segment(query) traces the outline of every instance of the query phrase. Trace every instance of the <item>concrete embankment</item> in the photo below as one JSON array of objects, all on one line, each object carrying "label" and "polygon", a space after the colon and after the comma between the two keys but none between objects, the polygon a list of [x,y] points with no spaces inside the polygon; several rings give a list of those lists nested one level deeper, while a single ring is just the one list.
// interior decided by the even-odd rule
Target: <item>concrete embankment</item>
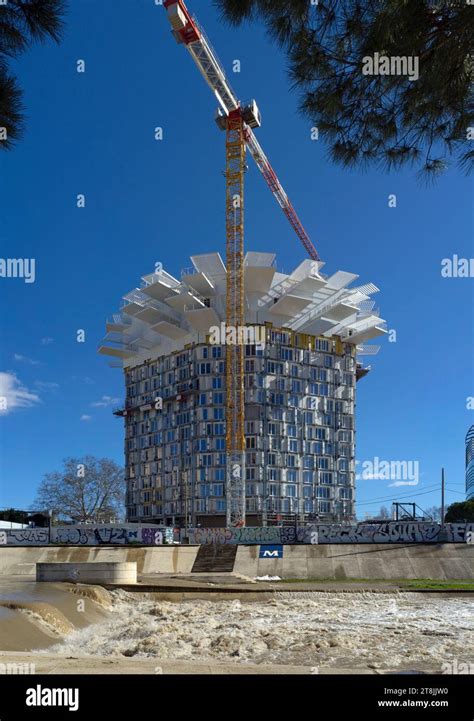
[{"label": "concrete embankment", "polygon": [[[260,558],[260,549],[266,547],[257,545],[238,546],[232,572],[253,578],[267,575],[285,578],[306,578],[339,580],[360,578],[365,579],[470,579],[474,577],[474,545],[446,543],[442,544],[370,544],[284,545],[281,558]],[[176,546],[153,547],[114,547],[110,546],[92,547],[63,546],[59,547],[0,547],[0,575],[21,575],[34,577],[36,563],[136,562],[138,575],[191,573],[200,546]]]}]

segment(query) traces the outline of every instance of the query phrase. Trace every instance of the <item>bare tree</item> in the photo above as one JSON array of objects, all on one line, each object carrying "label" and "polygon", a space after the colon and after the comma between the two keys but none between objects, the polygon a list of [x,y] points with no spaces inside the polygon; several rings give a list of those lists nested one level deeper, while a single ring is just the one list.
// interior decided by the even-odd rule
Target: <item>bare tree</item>
[{"label": "bare tree", "polygon": [[53,516],[66,518],[79,523],[90,522],[108,522],[123,517],[125,484],[123,469],[110,459],[98,459],[92,456],[86,456],[82,458],[68,458],[63,461],[63,470],[46,473],[40,485],[35,502],[35,507],[52,510]]},{"label": "bare tree", "polygon": [[433,507],[426,509],[426,514],[431,517],[434,521],[439,522],[441,521],[441,507],[439,506],[433,506]]}]

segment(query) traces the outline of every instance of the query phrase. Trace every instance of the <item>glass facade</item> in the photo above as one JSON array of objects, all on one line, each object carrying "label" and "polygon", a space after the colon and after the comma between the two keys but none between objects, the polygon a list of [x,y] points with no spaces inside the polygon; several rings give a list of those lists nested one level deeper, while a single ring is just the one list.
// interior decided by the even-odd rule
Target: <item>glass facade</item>
[{"label": "glass facade", "polygon": [[467,500],[474,500],[474,425],[472,425],[467,433],[465,441],[466,446],[465,459],[466,469],[465,473],[466,489],[466,496]]},{"label": "glass facade", "polygon": [[[264,525],[277,514],[291,514],[301,522],[316,520],[352,520],[355,514],[355,431],[354,416],[356,371],[355,348],[338,340],[267,329],[267,341],[263,346],[247,345],[245,349],[246,512],[248,525]],[[194,344],[187,348],[125,370],[126,394],[125,408],[121,413],[125,419],[126,498],[128,521],[154,521],[167,525],[208,525],[225,525],[225,345]]]}]

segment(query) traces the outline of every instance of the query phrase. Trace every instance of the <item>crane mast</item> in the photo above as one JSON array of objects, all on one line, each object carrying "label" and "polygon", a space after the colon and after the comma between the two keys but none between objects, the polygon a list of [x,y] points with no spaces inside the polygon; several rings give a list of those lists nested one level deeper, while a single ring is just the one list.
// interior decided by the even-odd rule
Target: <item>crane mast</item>
[{"label": "crane mast", "polygon": [[[230,112],[226,122],[226,263],[227,274],[226,295],[226,326],[240,330],[245,324],[244,291],[244,176],[246,147],[244,133],[244,125],[240,108]],[[245,466],[244,401],[244,345],[236,343],[226,346],[226,517],[227,527],[245,525]]]},{"label": "crane mast", "polygon": [[[320,257],[306,232],[268,159],[255,136],[253,129],[261,125],[260,115],[255,100],[244,106],[239,101],[228,81],[224,70],[203,30],[189,12],[183,0],[165,0],[164,5],[167,11],[173,34],[179,44],[184,44],[214,95],[218,103],[216,122],[226,133],[226,263],[227,276],[226,297],[226,325],[237,331],[245,325],[244,291],[244,176],[246,149],[248,149],[271,191],[309,255],[314,261],[320,261]],[[226,522],[228,527],[245,525],[245,452],[244,413],[244,346],[240,344],[226,345]]]}]

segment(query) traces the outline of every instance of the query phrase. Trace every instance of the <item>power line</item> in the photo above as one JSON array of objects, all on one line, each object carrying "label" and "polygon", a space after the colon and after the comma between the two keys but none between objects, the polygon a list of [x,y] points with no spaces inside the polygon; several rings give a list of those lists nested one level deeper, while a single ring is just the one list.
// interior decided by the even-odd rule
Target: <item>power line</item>
[{"label": "power line", "polygon": [[[432,490],[425,490],[425,492],[412,493],[399,496],[397,496],[397,499],[401,499],[405,498],[414,497],[419,495],[423,495],[426,493],[432,493],[440,486],[437,484],[433,484],[433,486],[425,488]],[[357,504],[362,505],[370,503],[377,502],[393,500],[394,494],[389,496],[381,497],[376,498],[369,502],[368,501]]]},{"label": "power line", "polygon": [[[432,493],[434,493],[434,490],[428,490],[423,492],[422,492],[405,496],[401,496],[397,498],[404,498],[415,497]],[[362,502],[357,504],[358,506],[365,505],[370,505],[377,504],[381,502],[380,499],[375,499],[377,500]],[[450,492],[460,493],[458,491],[454,491],[450,490]],[[388,499],[388,500],[393,498],[391,495]]]}]

